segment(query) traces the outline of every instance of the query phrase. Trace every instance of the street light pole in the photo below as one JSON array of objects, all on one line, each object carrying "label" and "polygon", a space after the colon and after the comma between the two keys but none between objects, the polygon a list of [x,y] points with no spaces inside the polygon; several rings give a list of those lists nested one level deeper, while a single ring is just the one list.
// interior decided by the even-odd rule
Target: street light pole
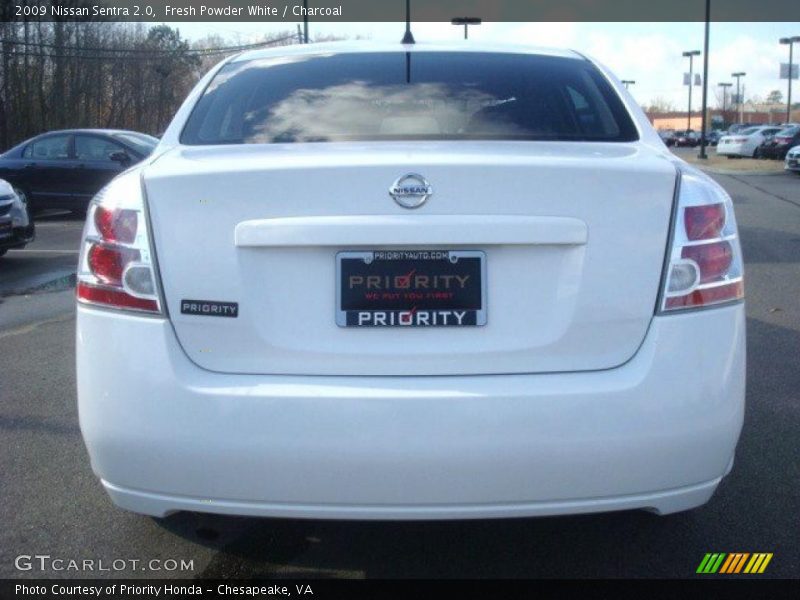
[{"label": "street light pole", "polygon": [[704,64],[702,88],[701,133],[701,146],[699,158],[703,159],[707,158],[706,152],[707,114],[707,91],[709,59],[710,16],[710,0],[706,0],[705,27],[704,50]]},{"label": "street light pole", "polygon": [[414,44],[415,40],[413,35],[411,31],[411,17],[410,0],[406,0],[406,27],[404,36],[401,42],[403,44]]},{"label": "street light pole", "polygon": [[736,100],[737,108],[739,115],[738,119],[740,122],[743,121],[742,109],[743,105],[743,98],[741,97],[740,86],[740,81],[741,77],[747,76],[745,72],[738,72],[736,73],[732,73],[732,77],[735,77],[737,81],[737,95]]},{"label": "street light pole", "polygon": [[483,22],[481,18],[471,17],[458,17],[451,19],[451,25],[464,25],[464,40],[468,39],[468,27],[471,25],[479,25]]},{"label": "street light pole", "polygon": [[304,35],[303,33],[304,44],[309,44],[308,14],[308,0],[303,0],[303,6],[304,10],[303,17],[303,27]]},{"label": "street light pole", "polygon": [[702,51],[696,50],[694,51],[687,51],[682,53],[683,57],[688,57],[690,61],[689,79],[688,84],[689,89],[688,100],[687,127],[687,131],[691,129],[691,108],[692,102],[693,70],[693,58],[700,55]]},{"label": "street light pole", "polygon": [[621,82],[628,90],[630,85],[635,85],[637,81],[633,80],[621,80]]},{"label": "street light pole", "polygon": [[722,87],[723,91],[723,106],[722,111],[723,123],[726,119],[727,103],[727,94],[728,88],[732,87],[733,84],[728,82],[718,83],[718,87]]},{"label": "street light pole", "polygon": [[787,111],[786,123],[791,122],[791,111],[792,89],[793,59],[793,44],[796,42],[800,42],[800,36],[795,36],[790,38],[781,38],[779,42],[785,45],[789,45],[789,54],[788,77]]}]

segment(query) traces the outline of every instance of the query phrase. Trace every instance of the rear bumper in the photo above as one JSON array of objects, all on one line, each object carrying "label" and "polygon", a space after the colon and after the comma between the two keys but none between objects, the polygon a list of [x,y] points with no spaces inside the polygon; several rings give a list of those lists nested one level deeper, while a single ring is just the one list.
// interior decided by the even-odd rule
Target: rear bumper
[{"label": "rear bumper", "polygon": [[740,144],[729,144],[721,145],[717,144],[717,154],[722,155],[743,156],[744,150],[743,146]]},{"label": "rear bumper", "polygon": [[168,321],[119,314],[83,307],[78,308],[77,360],[80,424],[94,469],[117,505],[133,511],[160,516],[179,510],[286,517],[429,519],[547,515],[641,508],[667,514],[705,503],[731,465],[744,413],[745,309],[740,305],[655,318],[639,352],[626,365],[605,371],[540,375],[433,377],[322,377],[226,375],[201,370],[185,357]]}]

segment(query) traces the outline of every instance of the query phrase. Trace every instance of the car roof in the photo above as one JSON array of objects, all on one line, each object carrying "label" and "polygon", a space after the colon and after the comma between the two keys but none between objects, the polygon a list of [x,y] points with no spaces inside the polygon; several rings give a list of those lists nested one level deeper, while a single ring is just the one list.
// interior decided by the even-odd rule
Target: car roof
[{"label": "car roof", "polygon": [[81,128],[75,128],[73,129],[51,130],[33,137],[38,137],[46,135],[59,134],[78,134],[82,133],[87,134],[101,134],[105,135],[122,134],[136,134],[143,135],[139,132],[129,130],[113,129],[103,129]]},{"label": "car roof", "polygon": [[274,57],[320,55],[338,53],[419,52],[459,52],[527,54],[568,58],[585,60],[584,56],[574,50],[495,43],[477,43],[467,40],[459,42],[430,42],[410,44],[363,41],[347,41],[305,44],[298,44],[247,51],[233,57],[230,62],[239,62]]}]

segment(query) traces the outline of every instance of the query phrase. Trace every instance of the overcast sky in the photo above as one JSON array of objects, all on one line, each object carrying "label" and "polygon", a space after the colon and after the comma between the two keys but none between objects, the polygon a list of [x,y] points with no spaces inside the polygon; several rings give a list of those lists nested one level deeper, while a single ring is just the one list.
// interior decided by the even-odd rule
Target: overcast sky
[{"label": "overcast sky", "polygon": [[[681,57],[683,50],[703,50],[703,23],[573,23],[487,23],[470,28],[470,40],[571,48],[588,54],[606,64],[622,79],[633,79],[638,83],[630,89],[640,104],[649,104],[654,98],[661,97],[673,103],[678,110],[685,110],[688,90],[682,84],[682,73],[688,72],[688,59]],[[779,37],[800,35],[800,23],[711,23],[709,93],[711,106],[716,105],[717,82],[735,82],[730,75],[737,70],[748,73],[744,80],[747,98],[757,95],[764,99],[771,90],[779,89],[786,96],[787,80],[779,80],[779,63],[788,61],[788,47],[778,44]],[[215,32],[233,41],[245,43],[263,34],[296,29],[296,23],[193,23],[169,23],[192,40]],[[404,28],[404,23],[316,23],[311,21],[309,34],[333,34],[352,38],[360,36],[379,41],[400,41]],[[463,28],[444,23],[413,23],[413,31],[417,42],[463,39]],[[795,82],[793,96],[800,102],[800,82]],[[696,88],[692,106],[699,106],[700,88]],[[695,60],[696,70],[702,72],[702,58]],[[796,63],[800,58],[800,44],[795,47]]]}]

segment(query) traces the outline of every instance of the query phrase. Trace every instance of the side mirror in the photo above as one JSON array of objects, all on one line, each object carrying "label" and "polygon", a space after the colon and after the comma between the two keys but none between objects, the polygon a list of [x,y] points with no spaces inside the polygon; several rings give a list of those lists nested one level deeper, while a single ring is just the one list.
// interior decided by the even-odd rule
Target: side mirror
[{"label": "side mirror", "polygon": [[109,160],[120,163],[122,166],[132,161],[130,157],[125,151],[116,151],[109,154]]}]

